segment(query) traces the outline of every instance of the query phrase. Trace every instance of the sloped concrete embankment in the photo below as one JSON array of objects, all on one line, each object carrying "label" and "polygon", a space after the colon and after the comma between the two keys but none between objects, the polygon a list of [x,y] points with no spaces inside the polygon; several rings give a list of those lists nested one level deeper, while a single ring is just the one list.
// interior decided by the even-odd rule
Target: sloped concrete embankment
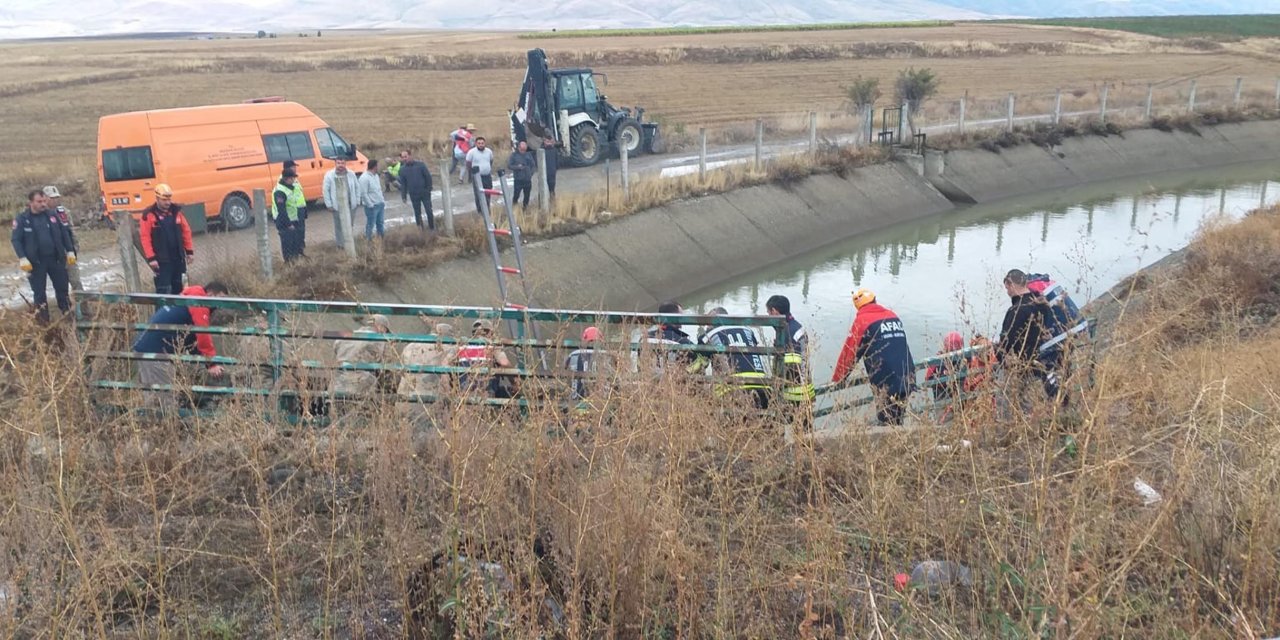
[{"label": "sloped concrete embankment", "polygon": [[1280,157],[1280,121],[1254,121],[1250,122],[1201,127],[1195,132],[1180,131],[1164,132],[1152,129],[1131,130],[1115,136],[1089,136],[1065,139],[1061,145],[1052,148],[1024,145],[995,152],[979,149],[926,153],[925,174],[932,185],[957,202],[988,202],[1060,188],[1180,170],[1222,166],[1252,161],[1270,161]]},{"label": "sloped concrete embankment", "polygon": [[[765,185],[680,201],[593,227],[581,234],[537,242],[525,247],[525,258],[538,305],[563,308],[651,310],[662,302],[862,233],[948,211],[955,206],[912,169],[896,162],[854,170],[844,178],[831,175],[812,176],[789,186]],[[493,266],[486,256],[454,261],[400,280],[392,288],[362,287],[362,299],[420,303],[492,306],[498,301]],[[503,259],[514,265],[509,249]]]}]

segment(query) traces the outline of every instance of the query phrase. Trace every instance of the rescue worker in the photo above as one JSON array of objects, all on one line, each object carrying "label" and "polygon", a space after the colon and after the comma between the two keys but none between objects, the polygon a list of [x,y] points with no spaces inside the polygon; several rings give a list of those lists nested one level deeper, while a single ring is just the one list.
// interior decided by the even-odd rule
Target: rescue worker
[{"label": "rescue worker", "polygon": [[1000,341],[994,346],[996,359],[1007,377],[1012,395],[1017,395],[1024,409],[1030,408],[1023,387],[1030,378],[1038,379],[1043,385],[1044,391],[1050,400],[1056,400],[1060,390],[1055,368],[1058,358],[1043,356],[1040,346],[1052,335],[1049,329],[1054,323],[1050,307],[1043,296],[1034,292],[1028,287],[1028,274],[1018,269],[1008,271],[1002,282],[1012,302],[1002,321]]},{"label": "rescue worker", "polygon": [[[769,407],[769,375],[763,354],[732,353],[722,354],[711,355],[710,360],[713,374],[717,376],[728,376],[734,379],[732,385],[717,387],[717,395],[725,395],[733,389],[742,392],[749,397],[755,409],[764,411]],[[739,325],[723,325],[713,327],[700,337],[699,344],[726,347],[746,347],[759,348],[763,343],[752,328]],[[717,306],[707,315],[715,316],[728,315],[727,309]]]},{"label": "rescue worker", "polygon": [[[402,376],[397,390],[403,401],[397,406],[402,416],[412,421],[423,419],[430,422],[442,414],[448,403],[438,399],[449,391],[449,375],[440,373],[407,373]],[[411,343],[405,347],[401,355],[401,361],[404,365],[434,367],[450,366],[455,362],[459,348],[456,344],[434,343]],[[453,326],[447,323],[436,323],[433,328],[433,335],[440,337],[452,337],[454,332]],[[430,402],[426,400],[414,401],[407,400],[421,396],[435,396],[436,402]]]},{"label": "rescue worker", "polygon": [[808,339],[802,324],[793,317],[789,299],[782,295],[773,295],[766,302],[766,311],[771,316],[783,316],[787,323],[785,352],[783,356],[782,374],[783,378],[782,398],[785,402],[784,410],[792,414],[791,418],[797,429],[807,433],[812,430],[812,407],[816,394],[807,364],[808,352]]},{"label": "rescue worker", "polygon": [[298,208],[299,218],[303,223],[296,228],[299,232],[297,240],[299,250],[305,258],[306,232],[306,221],[308,217],[308,208],[303,186],[301,183],[301,178],[297,176],[298,167],[296,162],[292,160],[284,161],[283,168],[286,170],[292,169],[296,175],[292,185],[293,195],[293,201],[298,203]]},{"label": "rescue worker", "polygon": [[279,236],[282,256],[286,263],[304,256],[305,247],[306,203],[300,188],[296,188],[297,174],[294,169],[285,169],[279,182],[274,189],[271,215]]},{"label": "rescue worker", "polygon": [[425,163],[413,158],[409,150],[403,150],[400,155],[401,161],[401,167],[399,178],[402,202],[410,202],[414,213],[416,225],[420,228],[424,227],[422,215],[424,207],[428,229],[435,231],[434,218],[432,204],[432,193],[433,187],[431,175]]},{"label": "rescue worker", "polygon": [[[368,396],[377,392],[379,388],[379,377],[377,372],[364,370],[339,370],[333,377],[329,389],[332,404],[335,408],[348,407],[369,406],[374,399],[366,397],[340,397],[344,396]],[[388,343],[380,340],[337,340],[334,345],[335,358],[340,366],[345,365],[375,363],[384,363],[387,359]],[[363,318],[361,327],[352,333],[365,335],[390,333],[389,321],[386,316],[379,314],[372,314]]]},{"label": "rescue worker", "polygon": [[[217,352],[210,333],[181,333],[172,329],[151,328],[144,331],[133,344],[132,349],[135,353],[172,355],[177,353],[196,354],[208,358],[217,357]],[[182,325],[198,327],[210,327],[212,312],[210,308],[199,306],[166,305],[158,309],[147,322],[151,325]],[[167,360],[140,360],[138,366],[141,385],[173,385],[175,376],[175,362]],[[203,286],[191,286],[179,291],[182,296],[201,297],[218,297],[228,294],[228,288],[220,282],[212,281]],[[145,404],[152,408],[171,405],[175,395],[173,391],[144,391]],[[209,363],[206,367],[209,375],[215,378],[223,377],[224,370],[221,365]]]},{"label": "rescue worker", "polygon": [[20,270],[28,275],[38,319],[46,324],[50,318],[47,306],[47,286],[51,280],[59,309],[66,314],[70,309],[67,266],[75,264],[76,258],[70,228],[62,223],[58,215],[49,209],[49,201],[43,190],[38,189],[28,192],[28,207],[16,216],[12,224],[11,243],[18,258]]},{"label": "rescue worker", "polygon": [[616,362],[614,354],[598,350],[595,345],[601,340],[601,333],[597,327],[592,326],[584,329],[581,335],[582,346],[572,352],[565,358],[564,369],[574,377],[570,380],[571,397],[574,402],[581,402],[589,399],[594,395],[599,396],[602,388],[606,387],[616,371]]},{"label": "rescue worker", "polygon": [[[453,143],[453,150],[450,171],[451,176],[456,170],[458,174],[458,183],[463,184],[467,176],[465,169],[465,157],[474,145],[474,138],[475,126],[470,123],[461,126],[450,135]],[[449,176],[442,176],[442,180],[447,180]]]},{"label": "rescue worker", "polygon": [[393,188],[398,189],[399,185],[399,176],[401,168],[400,159],[388,157],[383,160],[384,167],[382,174],[383,188],[384,192],[390,192]]},{"label": "rescue worker", "polygon": [[514,394],[508,379],[504,380],[505,376],[500,376],[480,369],[488,370],[495,368],[509,369],[514,366],[505,351],[492,345],[493,333],[492,323],[486,319],[478,319],[473,322],[471,340],[457,351],[455,362],[456,366],[476,370],[472,372],[459,373],[456,377],[456,386],[460,393],[467,396],[484,394],[497,398],[511,398]]},{"label": "rescue worker", "polygon": [[964,379],[967,375],[967,360],[961,352],[964,348],[964,339],[962,334],[953,330],[944,336],[942,348],[938,353],[939,361],[926,369],[925,378],[934,401],[938,406],[938,423],[949,422],[957,408],[963,400]]},{"label": "rescue worker", "polygon": [[74,234],[73,222],[69,210],[60,204],[60,193],[55,185],[44,186],[43,192],[50,201],[50,208],[56,212],[60,221],[65,227],[71,243],[72,250],[77,260],[68,263],[68,275],[71,289],[77,291],[83,291],[83,285],[81,280],[78,262],[78,242]]},{"label": "rescue worker", "polygon": [[182,291],[184,286],[183,278],[189,265],[194,262],[194,247],[191,228],[183,214],[181,206],[172,201],[173,192],[169,185],[161,183],[154,187],[155,201],[142,212],[139,222],[139,234],[145,260],[154,272],[155,290],[157,294],[176,294]]},{"label": "rescue worker", "polygon": [[908,396],[915,387],[914,365],[903,323],[891,310],[877,303],[875,294],[864,287],[855,291],[852,298],[857,314],[838,359],[832,378],[833,383],[842,381],[848,376],[857,361],[862,361],[875,397],[879,423],[887,425],[902,425]]},{"label": "rescue worker", "polygon": [[[708,363],[706,359],[700,357],[697,353],[687,350],[672,350],[667,347],[674,345],[691,345],[695,344],[688,334],[682,330],[681,325],[663,322],[648,329],[643,340],[645,344],[652,345],[653,371],[658,374],[668,371],[668,366],[673,365],[679,369],[683,369],[685,373],[694,374],[705,369]],[[669,301],[661,304],[658,309],[658,314],[683,314],[683,309],[676,301]]]}]

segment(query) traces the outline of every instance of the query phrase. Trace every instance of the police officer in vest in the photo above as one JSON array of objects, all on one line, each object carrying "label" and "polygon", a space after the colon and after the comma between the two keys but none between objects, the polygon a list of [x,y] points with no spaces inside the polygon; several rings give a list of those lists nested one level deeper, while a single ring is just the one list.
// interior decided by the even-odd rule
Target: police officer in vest
[{"label": "police officer in vest", "polygon": [[19,260],[19,268],[28,275],[39,320],[44,323],[50,321],[47,306],[47,283],[52,280],[58,306],[64,314],[70,310],[69,286],[67,266],[75,264],[76,259],[70,230],[49,207],[49,201],[43,190],[37,189],[28,193],[29,206],[15,218],[12,225],[11,243]]},{"label": "police officer in vest", "polygon": [[[714,355],[711,359],[713,372],[718,376],[729,376],[735,381],[730,385],[717,387],[717,395],[723,395],[735,389],[747,395],[756,409],[765,410],[769,405],[769,376],[763,354],[728,353]],[[712,345],[724,347],[760,347],[762,343],[755,331],[748,327],[737,325],[714,326],[700,337],[699,343],[706,345]],[[717,306],[708,313],[712,316],[728,315],[727,309]]]},{"label": "police officer in vest", "polygon": [[297,179],[296,169],[286,168],[273,192],[272,218],[278,230],[283,258],[287,263],[304,255],[305,244],[306,202],[300,188],[295,188]]},{"label": "police officer in vest", "polygon": [[798,428],[806,432],[812,429],[812,407],[816,393],[806,361],[808,354],[808,339],[802,324],[793,317],[789,299],[782,295],[773,295],[766,302],[767,313],[771,316],[780,316],[785,318],[787,323],[785,352],[783,357],[782,376],[783,381],[782,396],[784,411],[791,414],[791,418]]}]

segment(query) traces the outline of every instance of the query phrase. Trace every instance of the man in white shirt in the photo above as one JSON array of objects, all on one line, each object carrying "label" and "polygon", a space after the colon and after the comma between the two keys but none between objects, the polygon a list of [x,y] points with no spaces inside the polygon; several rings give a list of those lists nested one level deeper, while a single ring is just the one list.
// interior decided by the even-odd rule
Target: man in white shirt
[{"label": "man in white shirt", "polygon": [[359,183],[356,175],[346,167],[346,160],[340,157],[334,158],[335,167],[326,173],[323,180],[323,199],[326,207],[334,212],[335,230],[335,240],[340,248],[343,242],[344,232],[341,227],[338,214],[339,206],[337,187],[339,179],[345,179],[347,186],[347,206],[352,210],[359,205]]},{"label": "man in white shirt", "polygon": [[377,159],[369,159],[367,170],[358,178],[359,188],[359,203],[363,207],[365,215],[365,231],[366,241],[372,241],[373,233],[376,225],[377,234],[380,239],[384,237],[385,199],[379,178],[378,163]]},{"label": "man in white shirt", "polygon": [[[474,175],[478,173],[482,188],[487,190],[493,188],[492,176],[493,156],[492,150],[488,148],[485,137],[477,137],[475,141],[476,146],[466,154],[466,164],[468,173]],[[480,202],[477,197],[476,207],[478,212],[480,209]],[[490,198],[486,193],[485,198],[486,205],[490,202]]]}]

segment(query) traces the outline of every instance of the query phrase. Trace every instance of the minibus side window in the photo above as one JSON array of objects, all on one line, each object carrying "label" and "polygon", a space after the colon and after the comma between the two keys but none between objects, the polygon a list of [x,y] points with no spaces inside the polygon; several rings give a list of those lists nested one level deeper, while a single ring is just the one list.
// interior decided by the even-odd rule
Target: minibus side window
[{"label": "minibus side window", "polygon": [[306,132],[294,132],[281,134],[264,135],[263,140],[268,162],[272,163],[283,162],[287,160],[301,160],[314,158],[314,149],[311,143],[310,138]]},{"label": "minibus side window", "polygon": [[104,181],[113,182],[155,178],[155,172],[150,145],[141,147],[121,148],[104,150],[102,156]]},{"label": "minibus side window", "polygon": [[351,154],[350,147],[344,139],[331,128],[315,129],[315,136],[321,152],[321,157],[326,158],[349,158]]}]

